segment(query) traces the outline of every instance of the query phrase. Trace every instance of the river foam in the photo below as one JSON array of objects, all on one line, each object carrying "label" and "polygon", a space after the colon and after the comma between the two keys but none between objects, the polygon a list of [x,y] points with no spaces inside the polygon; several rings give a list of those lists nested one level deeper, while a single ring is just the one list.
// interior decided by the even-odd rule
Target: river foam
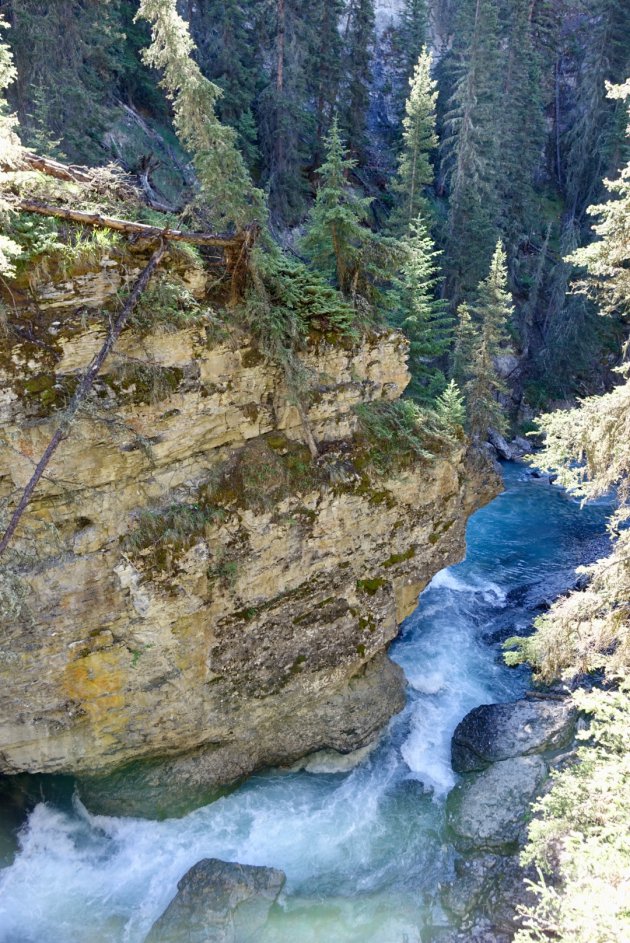
[{"label": "river foam", "polygon": [[571,583],[575,566],[597,555],[604,532],[605,506],[582,510],[558,489],[529,479],[521,467],[507,467],[508,491],[470,520],[466,561],[435,576],[390,652],[403,668],[409,682],[407,707],[392,722],[380,745],[357,768],[345,773],[271,772],[255,776],[233,793],[180,819],[160,822],[90,815],[78,800],[38,802],[21,831],[19,851],[11,865],[0,871],[0,943],[140,943],[175,891],[178,879],[198,860],[208,856],[282,868],[288,879],[282,905],[272,916],[258,943],[421,943],[422,927],[445,921],[437,903],[437,886],[452,875],[452,855],[444,836],[444,796],[455,781],[450,765],[450,739],[456,725],[473,706],[518,697],[528,684],[527,672],[510,670],[502,664],[496,638],[530,623],[541,594],[561,591]]}]

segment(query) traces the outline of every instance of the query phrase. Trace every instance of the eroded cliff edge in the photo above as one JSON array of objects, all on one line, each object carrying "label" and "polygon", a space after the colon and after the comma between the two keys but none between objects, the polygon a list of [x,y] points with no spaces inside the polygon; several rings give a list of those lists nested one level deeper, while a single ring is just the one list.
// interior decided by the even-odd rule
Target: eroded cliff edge
[{"label": "eroded cliff edge", "polygon": [[[465,524],[471,512],[494,494],[498,483],[487,469],[471,464],[463,442],[437,443],[430,459],[402,452],[383,464],[354,411],[359,404],[397,400],[408,382],[406,341],[393,331],[373,331],[353,340],[313,328],[300,360],[311,378],[304,408],[299,409],[282,370],[262,355],[250,337],[207,314],[182,327],[129,329],[58,454],[24,521],[0,587],[3,627],[0,657],[0,772],[65,772],[92,779],[141,759],[150,781],[153,758],[173,758],[160,766],[159,784],[170,774],[207,786],[227,784],[264,765],[286,763],[325,747],[348,752],[367,744],[403,702],[403,678],[384,652],[422,589],[437,571],[463,557]],[[65,398],[102,339],[105,327],[99,313],[120,286],[116,259],[103,258],[90,270],[52,282],[45,272],[12,289],[16,324],[0,359],[0,496],[9,506],[43,450]],[[191,291],[203,299],[205,286],[198,272],[181,272]],[[313,460],[305,443],[309,429],[321,453]]]}]

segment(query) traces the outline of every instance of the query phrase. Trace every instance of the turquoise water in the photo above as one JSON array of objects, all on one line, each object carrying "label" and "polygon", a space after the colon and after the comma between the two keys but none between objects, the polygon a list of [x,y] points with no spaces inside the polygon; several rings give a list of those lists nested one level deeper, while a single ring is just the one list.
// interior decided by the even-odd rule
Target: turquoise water
[{"label": "turquoise water", "polygon": [[174,894],[177,881],[190,866],[205,856],[282,868],[287,874],[286,892],[259,940],[265,943],[426,943],[431,928],[447,922],[438,902],[438,885],[452,877],[452,854],[444,838],[444,797],[455,780],[449,761],[451,735],[459,720],[477,704],[518,698],[529,686],[527,671],[506,669],[499,654],[502,639],[527,628],[545,600],[554,598],[575,581],[575,567],[605,554],[605,503],[584,509],[559,489],[529,477],[523,466],[506,466],[506,492],[470,519],[466,561],[439,573],[421,597],[417,610],[406,622],[390,654],[403,668],[409,681],[407,708],[391,723],[378,748],[354,770],[345,773],[273,772],[257,775],[232,794],[181,819],[156,822],[89,815],[77,799],[39,802],[21,829],[16,859],[0,872],[0,943],[139,943]]}]

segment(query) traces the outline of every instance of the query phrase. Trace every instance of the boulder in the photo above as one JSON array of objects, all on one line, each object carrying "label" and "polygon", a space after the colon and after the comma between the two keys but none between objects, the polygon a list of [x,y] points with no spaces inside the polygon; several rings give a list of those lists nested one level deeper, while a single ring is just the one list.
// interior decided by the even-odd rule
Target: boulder
[{"label": "boulder", "polygon": [[482,922],[489,922],[493,930],[511,935],[520,927],[520,918],[516,910],[520,904],[532,904],[535,896],[527,884],[527,879],[533,880],[536,876],[533,867],[523,868],[520,864],[517,856],[484,855],[478,858],[466,859],[458,858],[455,862],[455,880],[441,888],[441,903],[460,929],[472,930]]},{"label": "boulder", "polygon": [[272,868],[249,866],[225,862],[218,859],[203,859],[189,869],[179,882],[177,893],[167,908],[154,924],[144,943],[249,943],[255,941],[283,887],[286,879],[283,872]]},{"label": "boulder", "polygon": [[460,852],[477,854],[487,852],[502,854],[513,854],[525,837],[525,826],[531,802],[540,789],[547,775],[547,765],[540,755],[516,757],[497,762],[482,772],[468,774],[449,794],[446,805],[447,821],[453,844]]},{"label": "boulder", "polygon": [[517,453],[522,457],[531,454],[534,449],[533,443],[529,440],[522,436],[516,436],[510,444],[513,452]]},{"label": "boulder", "polygon": [[490,429],[488,433],[488,439],[500,458],[508,461],[512,461],[518,456],[502,435],[495,430]]},{"label": "boulder", "polygon": [[555,751],[568,746],[574,735],[577,713],[570,701],[523,699],[512,703],[483,705],[469,712],[456,729],[452,739],[451,756],[453,769],[459,773],[482,770],[492,763],[518,756]]}]

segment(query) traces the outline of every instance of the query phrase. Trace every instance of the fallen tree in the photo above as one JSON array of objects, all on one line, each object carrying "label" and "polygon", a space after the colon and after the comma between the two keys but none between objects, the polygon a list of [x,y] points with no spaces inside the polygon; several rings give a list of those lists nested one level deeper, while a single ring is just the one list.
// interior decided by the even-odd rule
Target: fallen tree
[{"label": "fallen tree", "polygon": [[13,536],[39,482],[59,445],[68,434],[71,424],[77,412],[86,399],[102,366],[117,340],[122,330],[147,286],[153,273],[160,263],[167,249],[167,243],[162,240],[137,280],[120,313],[113,322],[102,346],[90,363],[56,429],[23,492],[19,502],[0,541],[0,558],[6,550]]}]

